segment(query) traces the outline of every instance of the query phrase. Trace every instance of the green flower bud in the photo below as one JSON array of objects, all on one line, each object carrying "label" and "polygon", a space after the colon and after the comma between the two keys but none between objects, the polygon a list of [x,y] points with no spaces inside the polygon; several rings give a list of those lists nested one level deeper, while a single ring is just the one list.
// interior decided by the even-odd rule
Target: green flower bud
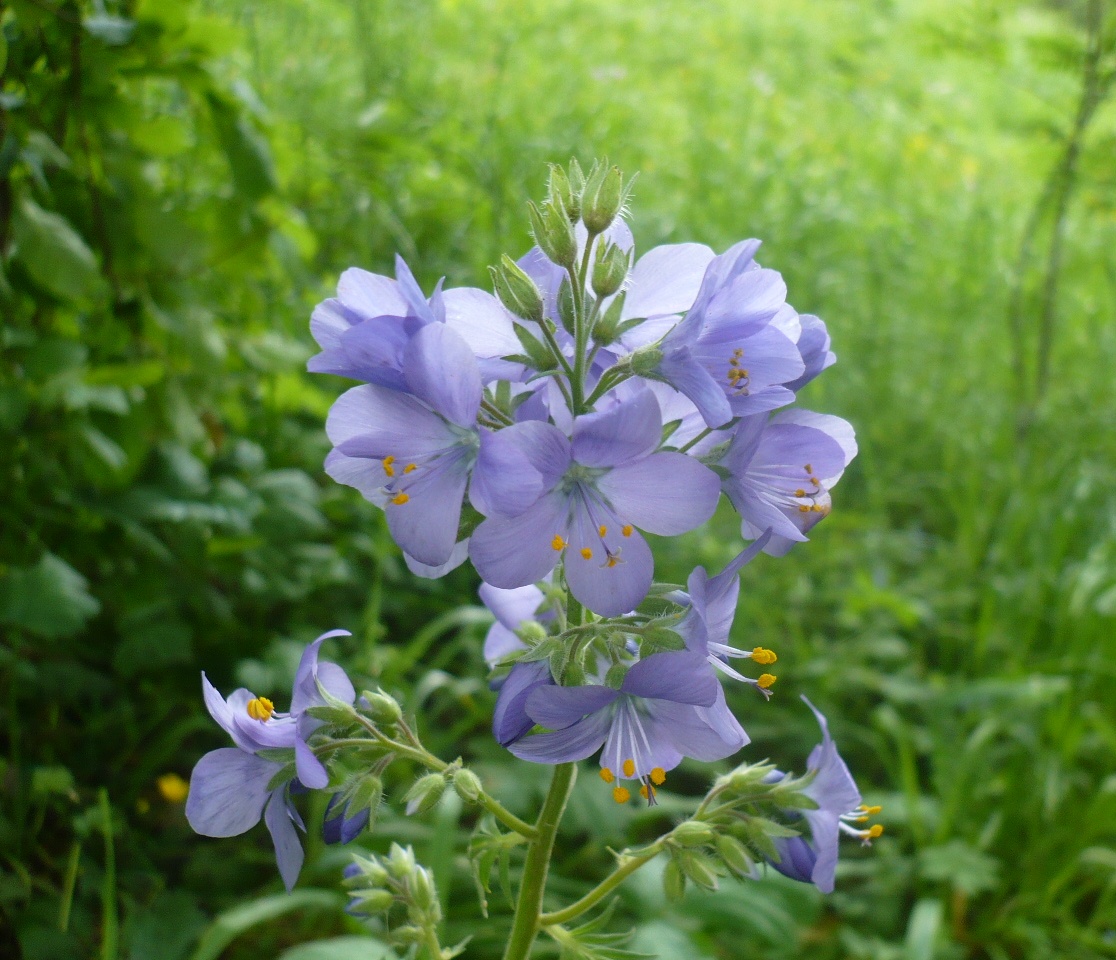
[{"label": "green flower bud", "polygon": [[673,841],[684,847],[697,847],[708,843],[714,839],[714,833],[707,824],[690,820],[682,823],[672,831],[671,836]]},{"label": "green flower bud", "polygon": [[566,332],[573,336],[575,332],[576,312],[572,286],[568,276],[562,278],[557,297],[557,307],[560,321]]},{"label": "green flower bud", "polygon": [[394,698],[380,690],[376,692],[364,691],[361,698],[367,705],[362,707],[364,712],[375,722],[388,725],[397,723],[402,717],[402,710],[399,704]]},{"label": "green flower bud", "polygon": [[541,249],[551,261],[563,267],[572,267],[576,261],[577,251],[577,242],[573,227],[564,211],[559,204],[547,201],[540,208],[533,203],[528,204],[533,236]]},{"label": "green flower bud", "polygon": [[708,858],[694,852],[686,852],[680,854],[675,858],[687,879],[696,885],[708,890],[716,890],[718,886],[718,878]]},{"label": "green flower bud", "polygon": [[672,902],[677,902],[684,898],[686,879],[679,865],[672,859],[667,864],[664,870],[662,878],[664,893],[667,899]]},{"label": "green flower bud", "polygon": [[543,317],[543,299],[535,283],[506,253],[502,256],[500,267],[489,267],[493,280],[496,295],[507,309],[517,317],[539,323]]},{"label": "green flower bud", "polygon": [[590,233],[594,235],[602,233],[609,227],[622,208],[624,197],[624,188],[622,174],[617,167],[598,163],[587,179],[582,195],[582,219]]},{"label": "green flower bud", "polygon": [[663,352],[653,345],[639,349],[630,355],[631,368],[636,376],[647,376],[656,372],[663,356]]},{"label": "green flower bud", "polygon": [[533,335],[521,325],[513,323],[513,329],[524,351],[524,357],[530,361],[530,366],[540,371],[554,369],[556,362],[549,347]]},{"label": "green flower bud", "polygon": [[424,942],[426,935],[423,929],[417,926],[409,925],[398,927],[391,931],[391,935],[393,940],[399,943],[407,944]]},{"label": "green flower bud", "polygon": [[472,804],[476,803],[483,792],[483,788],[480,780],[475,774],[466,769],[461,769],[454,776],[454,788],[463,801]]},{"label": "green flower bud", "polygon": [[389,910],[395,901],[393,894],[386,890],[369,890],[355,891],[352,895],[353,900],[352,909],[361,913],[372,914],[383,912]]},{"label": "green flower bud", "polygon": [[715,839],[716,850],[728,869],[735,875],[742,878],[750,876],[753,868],[754,862],[743,843],[728,834],[720,834]]},{"label": "green flower bud", "polygon": [[602,237],[598,243],[592,276],[592,287],[597,296],[603,298],[611,295],[620,289],[628,273],[630,263],[628,254],[616,245],[608,243],[607,245]]},{"label": "green flower bud", "polygon": [[432,773],[419,778],[404,797],[406,804],[405,812],[408,816],[427,812],[437,805],[446,788],[446,779],[440,774]]},{"label": "green flower bud", "polygon": [[414,906],[423,913],[427,913],[437,906],[437,901],[434,884],[429,871],[420,867],[411,876],[408,883],[408,887]]},{"label": "green flower bud", "polygon": [[516,633],[522,640],[530,646],[538,645],[548,639],[548,635],[544,626],[536,621],[523,621],[520,625]]},{"label": "green flower bud", "polygon": [[602,317],[598,319],[593,330],[593,340],[602,347],[606,347],[614,343],[618,336],[624,302],[627,294],[621,291],[611,302]]},{"label": "green flower bud", "polygon": [[622,684],[627,673],[628,668],[622,664],[614,664],[607,672],[605,678],[605,686],[615,689],[619,689]]},{"label": "green flower bud", "polygon": [[570,180],[566,172],[561,166],[552,164],[550,168],[550,175],[548,187],[549,199],[556,203],[564,209],[571,223],[576,223],[580,216],[580,189],[576,192],[572,189]]},{"label": "green flower bud", "polygon": [[406,879],[414,872],[417,866],[413,851],[409,846],[405,848],[393,842],[390,848],[386,866],[392,877],[398,880]]}]

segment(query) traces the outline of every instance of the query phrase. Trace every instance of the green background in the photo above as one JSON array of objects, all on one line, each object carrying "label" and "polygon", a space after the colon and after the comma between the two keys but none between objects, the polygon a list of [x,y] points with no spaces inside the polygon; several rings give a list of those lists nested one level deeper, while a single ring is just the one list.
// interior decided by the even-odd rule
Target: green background
[{"label": "green background", "polygon": [[[469,758],[496,794],[526,815],[539,800],[544,771],[511,762],[488,735],[492,703],[478,649],[487,624],[467,568],[433,583],[409,576],[375,509],[323,476],[324,416],[343,381],[306,375],[309,312],[350,264],[388,273],[399,250],[424,284],[487,285],[486,265],[529,247],[524,203],[543,194],[546,163],[606,156],[638,178],[632,223],[639,249],[691,239],[722,249],[748,235],[764,239],[761,262],[784,273],[794,306],[826,319],[840,363],[802,393],[803,406],[847,417],[857,429],[861,453],[834,493],[834,514],[784,560],[763,557],[747,569],[733,639],[778,651],[778,692],[769,705],[735,690],[732,702],[754,741],[740,757],[800,769],[818,733],[798,693],[821,705],[869,803],[883,803],[886,835],[867,852],[847,843],[834,896],[774,877],[667,904],[652,866],[624,892],[614,923],[638,928],[633,947],[673,958],[1087,958],[1116,956],[1116,493],[1116,108],[1116,13],[1110,0],[732,0],[629,2],[474,0],[9,0],[0,4],[0,485],[0,957],[339,960],[386,955],[343,910],[336,883],[347,856],[312,837],[299,891],[283,896],[263,827],[235,841],[196,838],[157,782],[224,742],[201,707],[199,669],[227,691],[240,682],[280,700],[303,643],[333,626],[355,633],[330,651],[363,686],[377,682],[401,697],[438,753]],[[497,883],[484,921],[463,858],[474,813],[449,800],[422,822],[383,811],[369,845],[408,841],[441,880],[449,921],[444,943],[475,935],[468,956],[497,956],[509,913]],[[609,867],[608,848],[656,835],[657,814],[613,807],[606,789],[583,778],[559,843],[554,903],[580,895]],[[741,546],[727,512],[699,532],[657,545],[660,577],[681,582],[696,562],[719,569]],[[701,794],[714,771],[694,763],[671,782],[682,793]],[[391,788],[401,794],[414,774],[400,766]]]}]

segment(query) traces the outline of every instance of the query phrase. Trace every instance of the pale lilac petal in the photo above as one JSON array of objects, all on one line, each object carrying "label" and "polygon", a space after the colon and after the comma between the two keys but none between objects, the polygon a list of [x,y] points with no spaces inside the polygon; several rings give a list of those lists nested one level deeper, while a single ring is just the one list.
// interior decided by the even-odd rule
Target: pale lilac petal
[{"label": "pale lilac petal", "polygon": [[680,703],[702,706],[710,706],[715,702],[720,685],[705,658],[691,651],[682,650],[658,653],[639,661],[628,671],[620,688],[622,692],[641,697],[668,700]]},{"label": "pale lilac petal", "polygon": [[824,322],[814,315],[801,315],[800,320],[801,332],[797,340],[797,346],[802,356],[805,368],[803,376],[785,385],[796,393],[836,361],[836,356],[830,349],[831,341]]},{"label": "pale lilac petal", "polygon": [[693,355],[689,347],[682,347],[665,353],[659,365],[658,372],[671,386],[690,400],[699,411],[707,426],[717,428],[729,422],[734,414],[724,388]]},{"label": "pale lilac petal", "polygon": [[461,337],[443,324],[434,323],[425,327],[414,335],[405,351],[403,369],[410,390],[446,419],[464,428],[473,428],[480,405],[483,388],[476,360],[471,349]]},{"label": "pale lilac petal", "polygon": [[497,587],[508,589],[532,584],[544,578],[557,565],[561,552],[553,548],[554,537],[566,537],[568,526],[568,496],[552,492],[544,496],[533,506],[515,519],[493,518],[481,523],[471,537],[469,554],[476,569],[483,580]]},{"label": "pale lilac petal", "polygon": [[560,429],[552,424],[537,420],[529,420],[501,429],[497,435],[502,443],[512,443],[525,454],[531,464],[541,474],[544,490],[550,490],[566,472],[571,462],[570,441]]},{"label": "pale lilac petal", "polygon": [[404,552],[404,561],[411,573],[425,579],[438,579],[461,565],[468,558],[469,539],[467,538],[455,544],[448,560],[441,564],[424,564]]},{"label": "pale lilac petal", "polygon": [[[625,779],[646,777],[657,767],[665,772],[671,770],[681,762],[683,756],[657,728],[654,721],[646,711],[656,703],[625,696],[620,702],[614,714],[608,737],[601,752],[600,764],[616,776]],[[634,767],[630,774],[625,772],[625,763],[629,760],[633,761]]]},{"label": "pale lilac petal", "polygon": [[324,702],[317,688],[317,680],[335,697],[351,704],[355,699],[355,690],[342,669],[331,663],[319,663],[320,646],[328,639],[351,636],[350,630],[336,629],[322,634],[304,648],[295,676],[290,713],[300,715],[309,705],[320,705]]},{"label": "pale lilac petal", "polygon": [[214,720],[228,733],[234,736],[232,725],[232,709],[226,701],[208,679],[203,670],[202,677],[203,698],[208,711]]},{"label": "pale lilac petal", "polygon": [[444,421],[415,398],[378,386],[367,384],[349,389],[335,401],[326,420],[326,433],[335,446],[353,442],[353,447],[344,449],[345,455],[382,458],[389,455],[402,459],[422,456],[453,443],[457,439]]},{"label": "pale lilac petal", "polygon": [[576,723],[586,716],[604,708],[615,701],[620,695],[620,691],[600,685],[572,686],[549,686],[541,687],[531,693],[526,702],[526,712],[537,724],[550,729],[563,729]]},{"label": "pale lilac petal", "polygon": [[638,462],[616,467],[598,481],[598,489],[609,499],[620,518],[654,534],[672,536],[687,532],[702,524],[713,515],[719,498],[721,482],[714,472],[686,454],[666,452],[655,454]]},{"label": "pale lilac petal", "polygon": [[526,735],[535,725],[535,721],[528,716],[524,707],[530,695],[537,689],[554,683],[547,661],[518,662],[501,685],[493,718],[493,736],[501,745],[506,746]]},{"label": "pale lilac petal", "polygon": [[631,273],[622,318],[654,317],[685,312],[692,306],[699,290],[706,268],[715,255],[710,248],[702,244],[686,243],[656,247],[639,258]]},{"label": "pale lilac petal", "polygon": [[492,625],[486,635],[483,647],[483,656],[490,665],[494,664],[510,654],[525,649],[525,645],[518,635],[498,621]]},{"label": "pale lilac petal", "polygon": [[602,555],[603,549],[594,553],[587,559],[571,546],[565,552],[565,571],[568,584],[575,597],[590,610],[604,617],[620,616],[634,609],[646,596],[653,578],[653,558],[647,543],[636,530],[622,541],[622,546],[612,561]]},{"label": "pale lilac petal", "polygon": [[327,457],[324,464],[325,473],[339,483],[353,487],[359,491],[365,499],[383,509],[391,496],[383,489],[388,479],[381,460],[362,457],[349,457],[335,448]]},{"label": "pale lilac petal", "polygon": [[349,268],[342,273],[338,285],[338,299],[347,307],[366,318],[389,316],[403,317],[408,312],[406,303],[395,280],[358,268]]},{"label": "pale lilac petal", "polygon": [[646,456],[657,448],[661,439],[662,423],[658,404],[653,394],[647,390],[641,390],[631,398],[604,412],[579,417],[575,423],[572,447],[574,459],[579,463],[593,467],[613,466]]},{"label": "pale lilac petal", "polygon": [[329,776],[324,766],[303,739],[299,738],[294,742],[297,777],[303,785],[311,789],[320,789],[326,787],[329,782]]},{"label": "pale lilac petal", "polygon": [[397,254],[395,258],[395,263],[398,292],[406,302],[408,312],[428,322],[434,322],[435,319],[428,302],[409,267],[401,256]]},{"label": "pale lilac petal", "polygon": [[533,584],[513,589],[499,589],[487,583],[482,583],[478,591],[482,601],[504,627],[513,631],[519,628],[524,621],[534,620],[537,612],[544,599],[543,591]]},{"label": "pale lilac petal", "polygon": [[297,881],[304,858],[304,854],[294,825],[288,813],[284,794],[285,788],[281,787],[272,792],[265,813],[265,821],[273,840],[277,865],[282,879],[288,891],[292,889]]},{"label": "pale lilac petal", "polygon": [[230,837],[244,833],[259,821],[268,798],[268,784],[273,775],[281,769],[279,764],[270,762],[237,748],[222,748],[208,753],[199,760],[192,773],[185,813],[192,828],[201,835],[213,837]]},{"label": "pale lilac petal", "polygon": [[724,695],[723,688],[719,688],[716,702],[711,707],[701,707],[697,708],[698,717],[712,729],[728,748],[734,752],[750,742],[750,738],[728,706]]},{"label": "pale lilac petal", "polygon": [[433,566],[445,563],[452,557],[455,548],[468,474],[464,456],[456,452],[445,455],[411,475],[414,479],[405,487],[409,499],[401,504],[389,502],[386,513],[389,528],[393,538],[406,553],[425,564]]},{"label": "pale lilac petal", "polygon": [[340,346],[342,335],[349,329],[363,320],[364,316],[344,305],[339,299],[329,298],[316,306],[311,314],[310,329],[314,338],[325,353]]},{"label": "pale lilac petal", "polygon": [[543,476],[532,463],[528,452],[519,441],[519,427],[510,427],[494,433],[487,430],[480,430],[480,446],[477,462],[471,477],[469,492],[470,501],[484,516],[515,517],[534,504],[545,489]]},{"label": "pale lilac petal", "polygon": [[735,737],[726,741],[718,730],[703,717],[703,708],[666,700],[657,700],[649,703],[649,712],[654,725],[655,734],[664,738],[684,755],[703,762],[710,762],[722,759],[736,752],[743,744]]},{"label": "pale lilac petal", "polygon": [[[557,296],[562,280],[567,274],[560,266],[554,264],[536,245],[517,261],[517,265],[533,280],[543,297],[545,315],[554,321],[558,322]],[[512,352],[520,352],[518,348]]]},{"label": "pale lilac petal", "polygon": [[[780,873],[798,882],[811,883],[817,861],[817,852],[803,836],[773,839],[780,858],[778,862],[771,862],[771,866]],[[823,886],[819,883],[819,890],[824,893],[832,893],[834,885],[831,875],[828,884]]]},{"label": "pale lilac petal", "polygon": [[468,345],[477,358],[499,358],[522,352],[522,347],[514,331],[512,318],[496,297],[478,288],[455,288],[444,291],[446,326],[458,334]]},{"label": "pale lilac petal", "polygon": [[842,476],[845,467],[854,459],[858,452],[854,429],[850,423],[837,416],[816,413],[805,409],[793,409],[776,413],[771,419],[771,425],[794,425],[818,431],[835,441],[843,453],[843,462],[829,461],[822,463],[810,463],[826,488],[834,486]]},{"label": "pale lilac petal", "polygon": [[308,367],[312,372],[327,372],[363,380],[397,391],[406,391],[406,384],[402,372],[402,358],[407,342],[420,325],[412,318],[383,317],[366,320],[352,327],[341,336],[339,346],[312,359]]},{"label": "pale lilac petal", "polygon": [[549,733],[526,736],[508,745],[509,752],[522,759],[538,763],[552,764],[582,760],[599,750],[604,743],[609,730],[609,718],[606,711],[600,711],[567,728]]}]

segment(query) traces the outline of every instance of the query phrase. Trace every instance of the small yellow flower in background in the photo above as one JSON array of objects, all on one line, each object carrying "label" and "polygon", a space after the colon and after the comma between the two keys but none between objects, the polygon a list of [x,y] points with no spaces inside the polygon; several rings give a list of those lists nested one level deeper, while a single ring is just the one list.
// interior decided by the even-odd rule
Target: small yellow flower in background
[{"label": "small yellow flower in background", "polygon": [[162,775],[157,778],[156,783],[159,792],[163,799],[170,803],[180,804],[185,801],[189,792],[189,784],[179,774],[171,772]]}]

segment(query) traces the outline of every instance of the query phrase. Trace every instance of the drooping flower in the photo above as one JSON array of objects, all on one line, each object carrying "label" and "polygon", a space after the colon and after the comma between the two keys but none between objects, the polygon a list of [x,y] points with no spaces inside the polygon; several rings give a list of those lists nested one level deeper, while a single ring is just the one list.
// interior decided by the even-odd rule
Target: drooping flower
[{"label": "drooping flower", "polygon": [[324,640],[349,633],[345,631],[332,631],[321,636],[306,649],[297,672],[291,713],[277,713],[272,701],[240,687],[224,699],[202,673],[203,698],[212,717],[232,737],[236,747],[215,749],[202,757],[193,770],[186,807],[187,820],[198,834],[213,837],[232,837],[246,832],[263,818],[272,837],[279,871],[288,891],[295,885],[304,857],[295,827],[306,829],[290,798],[290,781],[271,785],[284,768],[282,763],[259,756],[260,750],[293,749],[299,782],[308,786],[324,786],[329,776],[305,742],[317,724],[304,710],[326,702],[316,687],[319,682],[333,695],[352,703],[355,691],[339,666],[317,662],[318,649]]},{"label": "drooping flower", "polygon": [[[600,685],[569,687],[547,685],[535,687],[526,698],[525,713],[532,721],[551,731],[522,737],[507,745],[512,754],[532,762],[552,764],[585,759],[600,750],[601,777],[608,783],[615,783],[613,794],[617,802],[627,802],[631,793],[620,781],[639,781],[643,797],[653,802],[655,788],[663,783],[666,775],[686,756],[705,761],[723,759],[747,743],[747,736],[724,707],[723,694],[711,668],[702,657],[689,651],[668,651],[639,661],[627,672],[619,688]],[[719,723],[698,712],[704,707]]]},{"label": "drooping flower", "polygon": [[710,578],[703,567],[697,566],[688,577],[688,591],[671,594],[668,598],[690,608],[675,629],[684,640],[687,648],[704,657],[717,669],[737,680],[753,685],[766,697],[770,696],[769,688],[775,683],[776,677],[768,672],[755,679],[743,675],[729,664],[728,659],[752,659],[755,663],[767,666],[778,659],[772,651],[758,646],[749,651],[731,646],[728,641],[736,609],[740,588],[739,571],[760,553],[770,537],[770,531],[765,531],[755,542],[736,556],[720,574]]},{"label": "drooping flower", "polygon": [[852,426],[841,418],[802,410],[786,410],[769,417],[762,415],[745,418],[738,424],[719,463],[729,475],[722,488],[742,518],[742,535],[749,540],[769,529],[773,532],[765,552],[781,557],[797,542],[806,541],[806,533],[830,512],[830,491],[858,451]]},{"label": "drooping flower", "polygon": [[[822,742],[813,749],[807,760],[807,770],[815,774],[814,779],[802,792],[819,806],[816,810],[789,811],[787,816],[804,818],[810,835],[774,839],[781,859],[771,864],[775,869],[792,879],[815,884],[822,893],[833,892],[840,834],[844,833],[859,839],[866,845],[883,833],[883,827],[878,824],[865,828],[852,825],[866,823],[870,817],[880,811],[881,807],[862,805],[861,795],[847,767],[830,736],[826,719],[809,700],[803,697],[804,701],[814,713],[822,730]],[[765,778],[768,782],[777,782],[787,775],[775,770]]]},{"label": "drooping flower", "polygon": [[327,806],[322,827],[322,836],[325,843],[332,844],[347,844],[358,837],[367,827],[370,821],[370,808],[364,807],[355,814],[350,815],[347,806],[342,800],[340,794],[333,794]]},{"label": "drooping flower", "polygon": [[508,589],[502,589],[483,582],[478,590],[481,600],[496,618],[486,635],[483,651],[485,660],[491,665],[516,651],[524,649],[525,645],[516,632],[526,622],[546,623],[554,619],[555,613],[550,609],[539,611],[547,599],[542,590],[534,584]]},{"label": "drooping flower", "polygon": [[541,478],[505,430],[493,433],[476,425],[484,388],[476,361],[466,342],[444,325],[431,323],[419,330],[408,343],[401,366],[408,393],[368,383],[345,392],[332,407],[325,428],[335,447],[326,461],[326,470],[335,480],[356,487],[365,497],[385,510],[392,536],[410,558],[428,567],[443,568],[456,555],[463,559],[465,551],[458,546],[458,530],[467,487],[471,503],[485,515],[513,514],[533,503],[541,488]]},{"label": "drooping flower", "polygon": [[543,479],[543,493],[535,503],[516,517],[487,519],[473,533],[469,553],[479,574],[487,582],[505,590],[541,581],[562,559],[568,587],[582,604],[602,616],[618,616],[635,608],[645,597],[653,578],[652,553],[638,530],[674,536],[697,527],[713,514],[719,495],[719,479],[708,468],[682,453],[657,452],[663,428],[657,403],[650,391],[642,390],[607,411],[579,417],[574,425],[572,443],[558,428],[540,422],[522,423],[501,433],[515,432]]}]

